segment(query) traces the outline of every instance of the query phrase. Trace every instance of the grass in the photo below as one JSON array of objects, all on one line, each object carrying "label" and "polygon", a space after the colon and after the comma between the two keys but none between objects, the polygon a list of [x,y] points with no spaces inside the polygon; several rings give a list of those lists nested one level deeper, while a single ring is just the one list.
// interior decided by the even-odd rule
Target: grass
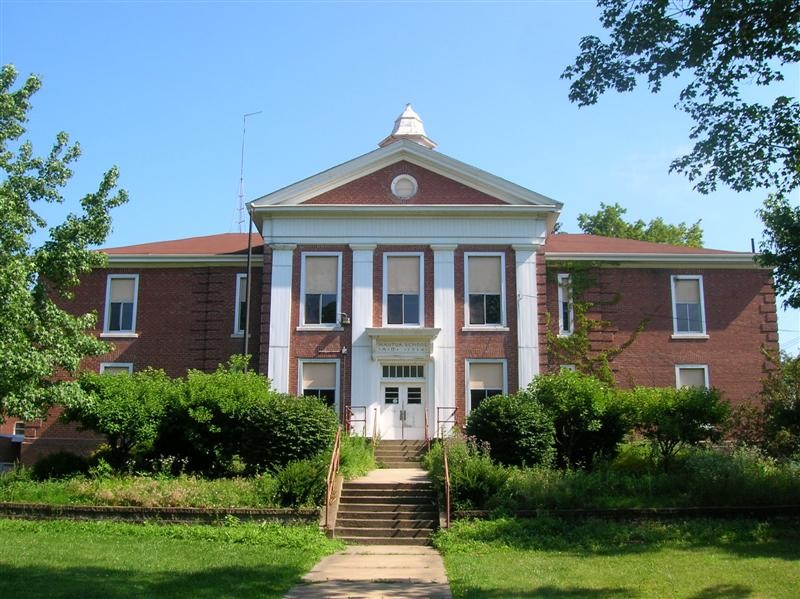
[{"label": "grass", "polygon": [[457,522],[451,530],[439,533],[435,541],[443,554],[454,597],[475,599],[524,598],[627,598],[674,597],[698,599],[795,598],[800,587],[800,520],[765,522],[749,520],[702,520],[672,523],[647,522],[621,523],[593,520],[578,523],[546,518],[534,519],[501,519],[490,521]]},{"label": "grass", "polygon": [[289,527],[273,525],[186,526],[138,525],[101,522],[80,522],[58,521],[41,522],[0,520],[0,536],[3,540],[3,550],[0,554],[0,597],[25,596],[59,598],[81,597],[86,598],[166,597],[173,598],[279,598],[320,558],[341,548],[341,543],[327,539],[314,527]]},{"label": "grass", "polygon": [[32,481],[26,471],[0,475],[0,502],[24,502],[63,505],[119,505],[153,507],[278,507],[275,479],[268,475],[251,478],[205,479],[195,476],[157,477],[130,475],[120,475],[97,478],[78,476],[62,480],[52,479],[41,481]]}]

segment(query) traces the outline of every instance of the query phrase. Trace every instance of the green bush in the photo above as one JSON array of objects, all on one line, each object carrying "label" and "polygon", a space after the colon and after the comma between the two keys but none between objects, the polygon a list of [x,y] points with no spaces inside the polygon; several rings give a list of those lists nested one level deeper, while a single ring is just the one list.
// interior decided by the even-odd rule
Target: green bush
[{"label": "green bush", "polygon": [[554,455],[554,430],[552,418],[542,405],[522,393],[511,396],[495,396],[482,401],[478,407],[471,412],[466,425],[466,433],[489,445],[489,451],[492,458],[503,465],[550,465]]},{"label": "green bush", "polygon": [[618,445],[632,428],[633,420],[624,395],[620,395],[596,378],[575,371],[563,370],[558,373],[536,377],[529,387],[519,394],[526,399],[540,403],[552,417],[555,429],[556,464],[561,468],[589,467],[598,460],[612,458],[616,453]]},{"label": "green bush", "polygon": [[343,477],[347,480],[364,475],[377,467],[374,455],[374,451],[371,443],[365,438],[357,436],[351,436],[343,434],[341,439],[340,454],[340,471]]},{"label": "green bush", "polygon": [[508,469],[494,463],[485,449],[478,446],[474,440],[466,440],[460,437],[454,437],[435,444],[423,460],[423,465],[430,473],[434,487],[443,506],[445,489],[444,478],[444,450],[443,443],[447,444],[451,491],[451,504],[454,509],[484,509],[493,507],[508,477]]},{"label": "green bush", "polygon": [[269,388],[268,379],[254,372],[242,372],[241,357],[234,357],[226,367],[221,365],[213,374],[190,370],[178,393],[173,395],[167,406],[153,448],[153,457],[159,460],[164,457],[171,458],[188,472],[217,476],[232,474],[237,470],[237,457],[240,453],[249,413],[270,403],[277,394]]},{"label": "green bush", "polygon": [[79,379],[79,383],[84,392],[83,397],[65,405],[63,419],[80,423],[82,428],[96,431],[106,437],[109,449],[106,459],[113,467],[120,468],[130,460],[151,450],[168,404],[181,384],[172,380],[161,370],[147,369],[132,375],[123,374],[113,375],[107,374],[83,373]]},{"label": "green bush", "polygon": [[39,459],[32,468],[31,475],[33,479],[40,481],[51,479],[57,479],[70,477],[75,475],[88,473],[90,466],[90,462],[88,458],[70,452],[63,451],[47,455]]},{"label": "green bush", "polygon": [[317,506],[323,504],[326,488],[327,463],[318,458],[301,460],[290,462],[275,474],[276,486],[276,495],[281,506],[292,507]]},{"label": "green bush", "polygon": [[761,395],[764,406],[766,449],[771,455],[780,458],[800,458],[800,355],[792,358],[784,354],[779,356],[773,356],[772,360],[776,367],[765,379]]},{"label": "green bush", "polygon": [[664,388],[637,388],[627,393],[637,407],[641,432],[652,444],[654,452],[662,466],[666,468],[670,466],[676,454],[682,447],[695,446],[707,441],[715,441],[721,438],[724,424],[730,412],[730,407],[717,390],[694,387],[685,387],[680,389]]}]

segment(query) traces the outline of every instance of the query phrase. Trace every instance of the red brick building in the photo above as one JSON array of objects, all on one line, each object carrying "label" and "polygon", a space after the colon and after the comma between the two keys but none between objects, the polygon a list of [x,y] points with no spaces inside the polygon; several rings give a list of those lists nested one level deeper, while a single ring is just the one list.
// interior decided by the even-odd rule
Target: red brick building
[{"label": "red brick building", "polygon": [[[421,438],[459,421],[485,396],[524,388],[537,374],[570,365],[553,362],[547,350],[548,335],[571,335],[575,327],[570,272],[590,268],[597,282],[582,298],[594,303],[589,315],[609,322],[591,336],[593,352],[634,340],[612,363],[619,385],[708,385],[720,388],[733,403],[755,394],[765,367],[760,348],[777,346],[776,312],[770,272],[756,267],[752,254],[681,247],[584,235],[552,234],[562,204],[437,152],[410,106],[397,120],[392,134],[374,151],[255,200],[248,205],[260,235],[226,234],[108,249],[109,267],[85,277],[70,310],[99,313],[99,336],[114,342],[114,352],[86,364],[90,369],[134,371],[151,365],[180,376],[189,368],[211,370],[246,346],[255,366],[279,391],[322,396],[357,430],[377,428],[383,438]],[[69,426],[45,423],[26,427],[44,440],[48,429],[61,441],[79,438]],[[250,295],[247,301],[248,240],[252,243]]]}]

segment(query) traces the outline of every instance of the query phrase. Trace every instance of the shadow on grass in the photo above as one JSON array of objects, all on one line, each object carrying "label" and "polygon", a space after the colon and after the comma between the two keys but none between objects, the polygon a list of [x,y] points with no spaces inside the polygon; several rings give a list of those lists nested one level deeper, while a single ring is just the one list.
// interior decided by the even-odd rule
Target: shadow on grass
[{"label": "shadow on grass", "polygon": [[467,599],[561,599],[577,599],[581,598],[592,599],[596,598],[623,599],[638,597],[636,593],[630,589],[615,587],[596,588],[541,586],[530,590],[510,593],[508,589],[496,590],[485,590],[477,588],[465,588],[463,596]]},{"label": "shadow on grass", "polygon": [[745,599],[751,596],[752,592],[751,588],[742,585],[730,584],[720,584],[714,586],[708,587],[696,594],[688,598],[691,599]]},{"label": "shadow on grass", "polygon": [[458,524],[451,533],[444,534],[439,545],[446,552],[451,542],[447,535],[453,535],[452,542],[454,547],[477,542],[489,545],[521,550],[559,551],[581,557],[592,555],[632,555],[658,551],[666,547],[692,549],[713,547],[739,557],[763,557],[794,561],[800,559],[800,520],[793,518],[761,522],[754,520],[699,519],[686,521],[658,522],[654,521],[620,522],[595,519],[573,521],[547,517],[533,519],[511,518]]},{"label": "shadow on grass", "polygon": [[241,567],[209,568],[204,570],[178,573],[160,572],[143,573],[131,570],[91,567],[46,568],[41,566],[29,567],[16,567],[0,561],[0,597],[15,597],[23,588],[25,596],[56,598],[105,598],[110,599],[139,597],[190,598],[208,599],[227,598],[280,598],[306,572],[294,567],[265,565],[251,568]]}]

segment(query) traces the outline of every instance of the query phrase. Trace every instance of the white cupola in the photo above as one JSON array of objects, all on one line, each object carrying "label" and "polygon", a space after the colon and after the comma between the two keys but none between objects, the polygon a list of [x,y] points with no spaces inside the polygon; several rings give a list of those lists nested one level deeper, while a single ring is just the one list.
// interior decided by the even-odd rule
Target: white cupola
[{"label": "white cupola", "polygon": [[393,130],[391,134],[379,143],[379,147],[384,147],[398,140],[405,139],[412,141],[427,148],[432,149],[436,148],[436,143],[427,137],[422,120],[412,108],[410,102],[395,121]]}]

